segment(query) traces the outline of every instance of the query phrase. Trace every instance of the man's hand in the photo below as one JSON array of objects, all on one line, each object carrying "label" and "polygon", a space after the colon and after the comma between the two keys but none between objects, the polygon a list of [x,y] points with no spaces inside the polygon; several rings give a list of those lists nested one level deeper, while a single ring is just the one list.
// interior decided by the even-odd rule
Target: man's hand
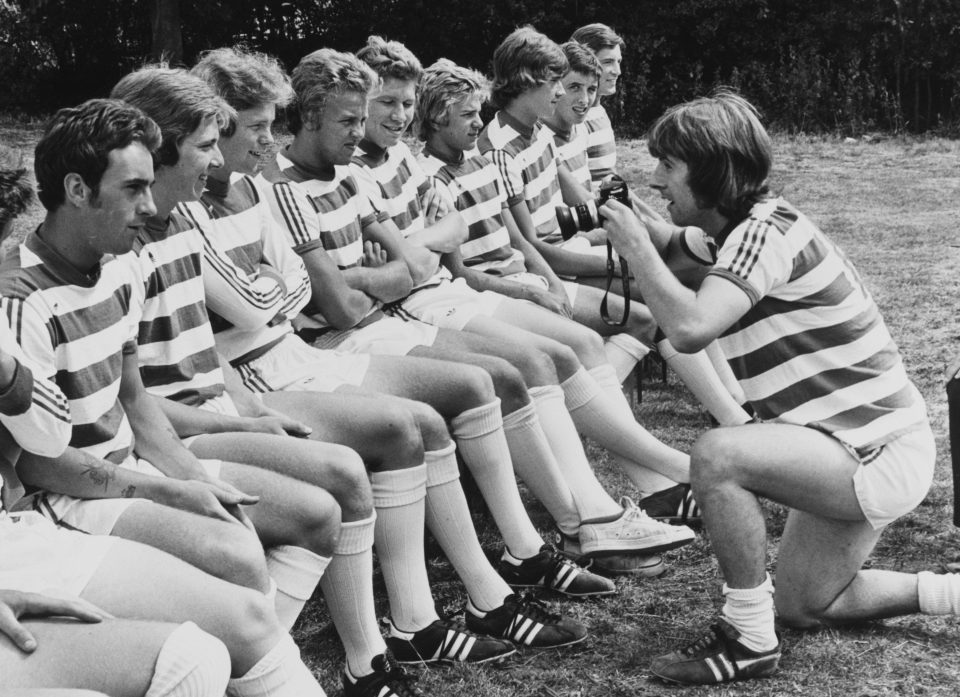
[{"label": "man's hand", "polygon": [[524,294],[524,298],[554,313],[567,318],[572,317],[572,309],[565,291],[561,287],[560,292],[549,291],[535,286],[527,286],[527,290]]},{"label": "man's hand", "polygon": [[425,224],[428,227],[444,217],[449,211],[446,202],[435,188],[431,187],[426,192],[422,198],[421,203]]},{"label": "man's hand", "polygon": [[204,481],[196,480],[169,480],[174,490],[162,503],[201,515],[233,523],[238,523],[252,529],[250,521],[240,508],[241,505],[251,505],[259,502],[259,497],[244,493],[227,483],[214,477]]},{"label": "man's hand", "polygon": [[309,436],[312,431],[311,427],[281,413],[267,408],[268,413],[264,413],[254,417],[247,417],[244,423],[244,430],[248,432],[265,433],[277,435],[287,435],[304,438]]},{"label": "man's hand", "polygon": [[366,268],[376,268],[385,265],[389,260],[386,250],[383,250],[379,242],[373,241],[365,241],[363,249],[364,250],[362,264]]},{"label": "man's hand", "polygon": [[629,259],[640,255],[647,245],[651,244],[650,235],[643,220],[634,213],[632,209],[614,199],[610,199],[599,209],[604,219],[603,227],[607,234],[609,240],[620,255]]},{"label": "man's hand", "polygon": [[112,617],[109,613],[82,599],[61,599],[34,593],[3,589],[0,592],[0,632],[8,637],[24,652],[31,653],[37,648],[37,642],[27,629],[18,620],[23,617],[43,617],[58,616],[74,618],[89,623],[96,623]]}]

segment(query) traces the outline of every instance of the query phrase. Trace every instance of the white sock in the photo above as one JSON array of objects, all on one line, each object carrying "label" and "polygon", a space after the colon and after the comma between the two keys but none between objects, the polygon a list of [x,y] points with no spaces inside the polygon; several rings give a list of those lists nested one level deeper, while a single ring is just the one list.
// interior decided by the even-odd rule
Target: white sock
[{"label": "white sock", "polygon": [[418,631],[438,619],[426,571],[423,534],[425,521],[426,465],[418,467],[371,473],[370,478],[377,515],[375,526],[375,544],[388,595],[392,620],[400,629],[410,632]]},{"label": "white sock", "polygon": [[[653,470],[614,453],[610,453],[614,460],[638,490],[640,499],[662,490],[675,486],[676,482]],[[619,382],[611,365],[600,365],[588,371],[594,378],[607,395],[624,409],[633,414],[633,410],[623,393]]]},{"label": "white sock", "polygon": [[[529,392],[537,409],[540,421],[564,479],[576,503],[580,521],[616,515],[622,512],[622,508],[606,491],[598,480],[586,456],[577,428],[566,407],[563,389],[556,384],[531,388]],[[561,530],[567,534],[575,534],[562,526]],[[578,373],[586,373],[581,369]]]},{"label": "white sock", "polygon": [[746,398],[742,388],[735,376],[717,340],[715,340],[703,348],[713,365],[716,372],[721,381],[731,396],[738,404],[742,405],[746,403]]},{"label": "white sock", "polygon": [[690,354],[682,354],[677,351],[666,337],[657,343],[658,352],[700,402],[721,425],[726,426],[740,425],[748,422],[752,419],[734,399],[718,375],[706,353],[702,351]]},{"label": "white sock", "polygon": [[582,368],[561,384],[568,409],[579,431],[613,453],[622,456],[634,464],[652,469],[677,482],[689,482],[689,457],[659,441],[638,423],[630,410],[606,394],[586,369]]},{"label": "white sock", "polygon": [[270,548],[266,554],[268,572],[277,585],[277,593],[275,601],[275,608],[282,627],[289,632],[331,561],[329,557],[322,557],[305,548],[289,545],[281,545]]},{"label": "white sock", "polygon": [[[536,391],[545,388],[533,388],[530,392],[532,401],[503,418],[504,431],[510,450],[515,472],[547,510],[563,532],[575,536],[581,520],[576,501],[557,462],[538,415]],[[556,388],[558,394],[562,403],[562,392]]]},{"label": "white sock", "polygon": [[452,443],[448,449],[425,453],[427,468],[426,520],[428,528],[450,561],[464,585],[470,598],[481,607],[493,609],[502,605],[504,597],[512,592],[510,588],[491,565],[479,543],[464,493],[459,482],[459,470],[455,455],[455,447]]},{"label": "white sock", "polygon": [[230,677],[231,663],[229,653],[221,641],[201,630],[191,622],[186,622],[175,628],[165,641],[158,655],[149,687],[145,697],[222,697]]},{"label": "white sock", "polygon": [[641,360],[649,353],[650,348],[629,334],[622,333],[604,338],[604,347],[608,362],[614,368],[618,383],[622,384],[637,364]]},{"label": "white sock", "polygon": [[374,657],[383,653],[386,649],[377,621],[373,589],[373,569],[372,550],[376,517],[375,513],[368,519],[343,523],[340,537],[331,563],[320,582],[329,612],[345,650],[348,672],[358,679],[372,672],[371,663]]},{"label": "white sock", "polygon": [[724,584],[722,592],[726,600],[722,610],[723,617],[741,633],[740,642],[753,651],[766,651],[776,647],[777,641],[775,630],[774,599],[774,589],[769,573],[758,587],[747,589],[733,589]]},{"label": "white sock", "polygon": [[451,432],[456,440],[463,459],[469,468],[493,516],[506,544],[516,553],[535,555],[544,542],[530,520],[519,494],[509,449],[503,427],[503,420],[500,410],[500,399],[465,411],[451,421]]},{"label": "white sock", "polygon": [[926,571],[917,573],[919,607],[922,614],[935,615],[960,615],[960,574],[936,574]]},{"label": "white sock", "polygon": [[245,675],[229,680],[226,693],[232,697],[325,697],[324,691],[302,661],[299,650],[288,634],[284,633],[277,645],[258,661]]}]

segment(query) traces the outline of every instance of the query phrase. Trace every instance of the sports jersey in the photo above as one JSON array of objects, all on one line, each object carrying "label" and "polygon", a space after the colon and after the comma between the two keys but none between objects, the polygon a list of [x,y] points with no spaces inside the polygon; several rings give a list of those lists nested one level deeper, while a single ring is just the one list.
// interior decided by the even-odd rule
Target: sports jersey
[{"label": "sports jersey", "polygon": [[[215,341],[205,305],[204,270],[204,252],[206,241],[191,221],[173,212],[166,221],[150,220],[133,248],[138,258],[144,290],[143,309],[138,331],[140,373],[146,388],[151,393],[196,407],[224,393],[224,378],[215,347]],[[229,283],[237,274],[232,273],[212,279]]]},{"label": "sports jersey", "polygon": [[[233,173],[228,184],[210,179],[200,202],[180,203],[177,210],[198,227],[208,242],[205,253],[210,266],[226,274],[233,274],[238,282],[224,285],[215,283],[211,274],[203,273],[207,307],[218,350],[233,364],[243,363],[263,355],[293,330],[290,321],[310,299],[309,279],[301,260],[285,241],[273,218],[268,205],[261,198],[257,187],[250,177]],[[262,273],[262,264],[268,264],[283,280],[282,286],[269,275]],[[219,256],[226,256],[233,264],[233,269],[225,269]]]},{"label": "sports jersey", "polygon": [[[349,166],[336,166],[333,178],[328,181],[317,179],[300,169],[281,153],[269,164],[257,181],[278,225],[285,233],[287,242],[297,254],[305,254],[314,249],[323,248],[341,270],[361,265],[363,260],[363,228],[379,218],[367,196],[360,194],[359,187]],[[306,319],[298,320],[298,327],[315,329],[329,327],[328,321],[312,303],[307,303],[303,310]],[[380,303],[375,303],[369,313],[377,312]]]},{"label": "sports jersey", "polygon": [[501,186],[498,171],[491,161],[475,149],[464,153],[459,162],[447,162],[425,148],[420,157],[420,163],[424,172],[432,179],[436,188],[448,197],[450,204],[460,212],[468,226],[468,240],[459,246],[459,251],[466,266],[497,275],[507,275],[526,271],[522,252],[513,249],[501,212],[507,205],[507,200]]},{"label": "sports jersey", "polygon": [[0,304],[17,341],[32,361],[40,377],[53,379],[68,401],[73,424],[69,445],[117,464],[123,462],[133,447],[133,432],[118,398],[124,354],[135,350],[136,330],[139,317],[136,259],[132,253],[118,257],[107,255],[87,273],[76,268],[43,241],[39,233],[31,233],[7,258],[0,269]]},{"label": "sports jersey", "polygon": [[527,126],[503,111],[498,111],[482,132],[478,141],[478,150],[494,162],[499,172],[509,207],[526,200],[538,237],[547,242],[553,243],[561,241],[555,208],[563,205],[557,172],[556,156],[552,136],[538,124],[532,127]]},{"label": "sports jersey", "polygon": [[588,111],[585,123],[587,133],[587,146],[588,164],[592,180],[598,182],[608,175],[616,171],[617,158],[615,137],[612,125],[606,111],[602,105],[597,104]]},{"label": "sports jersey", "polygon": [[908,379],[897,348],[875,304],[848,258],[809,220],[781,198],[755,204],[747,218],[719,234],[717,258],[709,273],[733,282],[747,294],[753,307],[720,337],[720,345],[759,418],[812,427],[829,433],[860,451],[868,451],[926,423],[926,410],[919,392]]},{"label": "sports jersey", "polygon": [[554,143],[558,164],[565,165],[576,181],[588,192],[593,191],[590,169],[588,165],[588,133],[585,124],[574,124],[569,131],[564,132],[556,131],[546,125],[542,127],[552,135]]},{"label": "sports jersey", "polygon": [[[425,221],[421,200],[430,187],[430,182],[406,144],[401,141],[385,150],[364,139],[357,148],[351,167],[362,193],[368,197],[376,210],[386,213],[404,237],[424,229]],[[440,265],[440,258],[437,254],[437,267],[432,276],[414,289],[435,286],[452,277],[448,269]]]}]

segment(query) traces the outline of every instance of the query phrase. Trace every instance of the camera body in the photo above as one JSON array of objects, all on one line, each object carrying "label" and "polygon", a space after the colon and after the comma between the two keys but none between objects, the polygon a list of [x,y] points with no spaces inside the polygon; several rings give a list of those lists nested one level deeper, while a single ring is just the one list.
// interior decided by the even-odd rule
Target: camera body
[{"label": "camera body", "polygon": [[564,240],[568,240],[580,231],[588,231],[601,226],[603,219],[599,213],[598,208],[611,198],[615,199],[628,206],[630,205],[628,185],[623,178],[616,174],[609,174],[600,183],[597,195],[594,200],[568,207],[564,206],[556,206],[556,213],[561,235]]}]

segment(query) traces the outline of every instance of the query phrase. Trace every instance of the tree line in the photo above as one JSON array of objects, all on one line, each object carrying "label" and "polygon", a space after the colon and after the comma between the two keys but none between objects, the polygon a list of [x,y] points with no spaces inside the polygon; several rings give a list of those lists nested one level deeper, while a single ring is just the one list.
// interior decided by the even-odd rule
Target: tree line
[{"label": "tree line", "polygon": [[405,42],[426,65],[443,56],[487,73],[493,49],[515,27],[529,23],[561,43],[581,24],[598,21],[612,25],[626,40],[621,91],[607,107],[620,135],[640,136],[665,107],[704,93],[721,84],[735,87],[753,101],[775,127],[792,132],[833,132],[856,136],[871,131],[960,133],[960,2],[953,0],[578,0],[207,0],[198,3],[169,0],[0,0],[0,107],[38,113],[105,93],[127,71],[162,56],[174,64],[189,64],[205,49],[240,43],[278,56],[289,69],[306,53],[322,46],[354,51],[373,33]]}]

